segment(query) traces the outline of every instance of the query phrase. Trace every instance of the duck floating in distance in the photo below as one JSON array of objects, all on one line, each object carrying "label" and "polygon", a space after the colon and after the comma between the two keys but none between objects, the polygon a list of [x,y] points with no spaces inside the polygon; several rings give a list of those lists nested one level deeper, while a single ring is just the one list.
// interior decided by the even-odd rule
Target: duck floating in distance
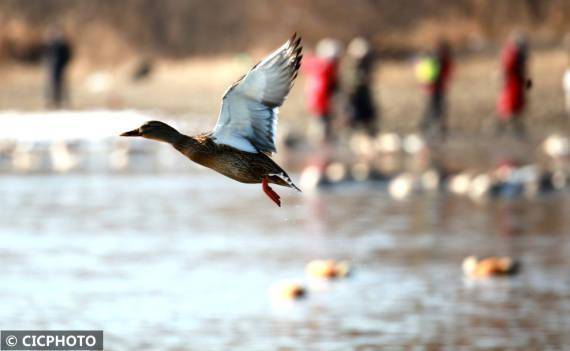
[{"label": "duck floating in distance", "polygon": [[300,191],[285,171],[270,158],[271,152],[276,152],[275,139],[278,116],[278,107],[282,105],[292,86],[300,67],[302,56],[301,38],[294,34],[285,44],[253,67],[249,72],[231,86],[223,96],[221,111],[214,129],[210,132],[194,136],[186,136],[164,123],[157,121],[151,121],[134,130],[120,134],[126,137],[141,137],[168,143],[191,160],[242,183],[261,183],[264,193],[279,206],[281,206],[280,196],[269,186],[270,183],[293,188]]},{"label": "duck floating in distance", "polygon": [[475,256],[470,256],[463,260],[462,267],[465,275],[471,278],[484,278],[500,276],[509,276],[517,274],[520,269],[520,262],[510,257],[489,257],[481,259]]}]

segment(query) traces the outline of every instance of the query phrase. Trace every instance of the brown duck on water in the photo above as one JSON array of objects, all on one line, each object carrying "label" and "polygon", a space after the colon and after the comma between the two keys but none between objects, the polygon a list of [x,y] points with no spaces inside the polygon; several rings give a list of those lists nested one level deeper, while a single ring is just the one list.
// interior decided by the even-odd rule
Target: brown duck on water
[{"label": "brown duck on water", "polygon": [[268,184],[272,183],[301,190],[293,184],[287,173],[269,157],[275,150],[275,138],[277,123],[278,107],[282,105],[292,86],[297,75],[302,57],[301,38],[294,35],[290,40],[255,66],[243,77],[229,88],[223,98],[221,111],[216,125],[212,132],[194,136],[186,136],[164,123],[157,121],[151,121],[134,130],[121,134],[130,137],[138,136],[171,144],[179,151],[193,161],[243,183],[262,183],[263,191],[280,207],[280,197]]}]

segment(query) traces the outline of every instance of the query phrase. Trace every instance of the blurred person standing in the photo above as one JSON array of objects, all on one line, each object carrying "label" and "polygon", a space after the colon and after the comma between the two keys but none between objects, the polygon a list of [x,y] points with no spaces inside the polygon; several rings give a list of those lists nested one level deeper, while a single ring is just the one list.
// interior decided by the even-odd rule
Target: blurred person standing
[{"label": "blurred person standing", "polygon": [[54,108],[60,108],[68,97],[65,84],[65,77],[66,71],[72,56],[72,49],[68,39],[61,29],[55,28],[50,31],[46,47],[46,56],[45,54],[47,77],[47,106]]},{"label": "blurred person standing", "polygon": [[321,139],[328,143],[332,140],[333,132],[333,97],[338,87],[338,68],[341,49],[340,44],[335,40],[326,38],[318,42],[316,49],[316,56],[305,57],[301,67],[303,72],[307,74],[307,85],[306,89],[308,108],[311,114],[319,120]]},{"label": "blurred person standing", "polygon": [[453,67],[453,63],[450,45],[446,40],[440,38],[434,53],[420,60],[416,67],[416,73],[419,80],[425,87],[428,97],[424,114],[419,126],[422,131],[426,132],[434,126],[438,129],[442,137],[446,137],[448,128],[447,121],[447,117],[446,94]]},{"label": "blurred person standing", "polygon": [[570,116],[570,61],[567,65],[567,67],[563,76],[563,82],[562,80],[565,97],[565,106],[567,114]]},{"label": "blurred person standing", "polygon": [[498,120],[497,123],[497,133],[503,133],[507,127],[511,127],[520,138],[526,134],[521,114],[523,114],[526,103],[526,89],[530,87],[531,82],[527,78],[528,47],[526,39],[520,33],[516,33],[511,36],[503,50],[501,56],[501,65],[504,84],[497,103]]},{"label": "blurred person standing", "polygon": [[565,96],[565,104],[566,112],[570,118],[570,32],[564,37],[563,44],[566,51],[567,59],[566,69],[562,79],[562,83]]},{"label": "blurred person standing", "polygon": [[375,134],[377,129],[376,122],[377,112],[373,97],[373,75],[375,60],[374,55],[367,40],[358,36],[349,43],[347,51],[347,57],[344,59],[341,74],[343,89],[346,91],[348,100],[346,108],[350,125],[354,129],[361,128],[371,135]]}]

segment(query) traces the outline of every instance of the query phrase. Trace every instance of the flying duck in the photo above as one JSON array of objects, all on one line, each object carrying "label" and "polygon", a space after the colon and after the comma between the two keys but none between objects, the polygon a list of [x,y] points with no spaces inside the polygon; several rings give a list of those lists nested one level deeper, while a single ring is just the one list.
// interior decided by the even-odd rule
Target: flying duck
[{"label": "flying duck", "polygon": [[261,183],[264,193],[279,206],[281,206],[280,196],[269,186],[270,183],[292,188],[300,191],[285,171],[271,159],[271,153],[276,152],[275,138],[278,116],[278,107],[282,105],[289,92],[298,73],[302,57],[301,38],[294,34],[286,43],[253,67],[246,75],[230,86],[223,97],[221,111],[214,129],[210,132],[194,136],[187,136],[180,133],[172,127],[160,121],[151,121],[134,130],[123,133],[121,136],[132,137],[141,137],[168,143],[191,160],[242,183]]}]

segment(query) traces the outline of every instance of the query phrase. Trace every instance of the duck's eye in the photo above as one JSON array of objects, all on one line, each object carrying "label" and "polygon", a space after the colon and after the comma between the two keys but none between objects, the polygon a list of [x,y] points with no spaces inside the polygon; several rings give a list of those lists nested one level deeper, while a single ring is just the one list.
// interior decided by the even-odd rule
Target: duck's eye
[{"label": "duck's eye", "polygon": [[159,128],[154,127],[156,126],[153,126],[146,128],[145,132],[148,134],[155,133],[160,130],[159,129]]}]

